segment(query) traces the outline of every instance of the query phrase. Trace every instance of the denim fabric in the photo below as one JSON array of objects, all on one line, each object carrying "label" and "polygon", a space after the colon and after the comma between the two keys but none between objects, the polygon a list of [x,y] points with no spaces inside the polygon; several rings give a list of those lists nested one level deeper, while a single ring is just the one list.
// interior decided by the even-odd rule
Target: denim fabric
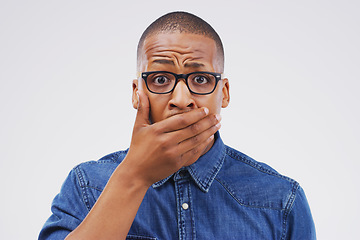
[{"label": "denim fabric", "polygon": [[[287,177],[281,175],[267,165],[260,163],[245,155],[225,145],[217,133],[213,147],[195,163],[182,169],[165,179],[154,184],[149,188],[139,209],[126,239],[248,239],[252,240],[263,239],[292,239],[307,240],[316,239],[314,223],[311,214],[304,192],[297,182]],[[120,151],[106,156],[99,160],[80,164],[73,169],[64,183],[60,192],[52,202],[52,214],[45,224],[38,239],[63,239],[81,223],[100,195],[112,173],[126,155],[127,151]]]}]

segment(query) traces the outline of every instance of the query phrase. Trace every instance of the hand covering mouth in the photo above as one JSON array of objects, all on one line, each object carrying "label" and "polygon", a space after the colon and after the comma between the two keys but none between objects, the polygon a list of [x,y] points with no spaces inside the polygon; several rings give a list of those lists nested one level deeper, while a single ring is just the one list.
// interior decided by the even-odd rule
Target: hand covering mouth
[{"label": "hand covering mouth", "polygon": [[185,109],[187,110],[177,111],[172,111],[168,114],[166,118],[169,118],[176,115],[181,114],[194,110],[195,109]]}]

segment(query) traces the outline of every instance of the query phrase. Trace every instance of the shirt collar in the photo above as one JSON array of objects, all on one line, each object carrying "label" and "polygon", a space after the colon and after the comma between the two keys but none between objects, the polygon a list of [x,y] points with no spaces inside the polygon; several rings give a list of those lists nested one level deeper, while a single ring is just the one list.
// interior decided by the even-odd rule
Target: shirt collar
[{"label": "shirt collar", "polygon": [[185,167],[181,169],[177,172],[164,179],[157,182],[152,185],[153,189],[161,186],[173,176],[178,176],[178,173],[183,170],[187,170],[190,175],[199,188],[204,192],[208,192],[211,185],[215,178],[217,174],[220,170],[225,158],[225,146],[220,137],[219,131],[215,135],[215,141],[211,149],[206,153],[199,158],[196,162],[189,166]]}]

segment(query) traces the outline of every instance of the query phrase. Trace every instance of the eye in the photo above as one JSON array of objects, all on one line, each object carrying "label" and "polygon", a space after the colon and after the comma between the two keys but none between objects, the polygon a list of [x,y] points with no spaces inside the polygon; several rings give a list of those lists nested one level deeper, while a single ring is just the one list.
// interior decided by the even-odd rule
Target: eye
[{"label": "eye", "polygon": [[157,85],[162,85],[168,83],[170,81],[169,78],[165,77],[167,76],[159,75],[161,76],[155,76],[152,78],[152,82]]},{"label": "eye", "polygon": [[199,76],[195,76],[193,79],[193,80],[196,84],[203,85],[201,84],[206,84],[210,81],[209,80],[206,76],[202,75],[197,75]]}]

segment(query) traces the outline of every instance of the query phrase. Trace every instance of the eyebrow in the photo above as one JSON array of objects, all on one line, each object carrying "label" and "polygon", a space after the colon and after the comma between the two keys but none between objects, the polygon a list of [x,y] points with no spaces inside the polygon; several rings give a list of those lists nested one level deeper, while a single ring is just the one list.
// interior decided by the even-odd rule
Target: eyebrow
[{"label": "eyebrow", "polygon": [[165,64],[171,65],[175,65],[173,61],[165,59],[156,59],[152,62],[154,63]]},{"label": "eyebrow", "polygon": [[[184,67],[198,68],[205,67],[205,65],[201,63],[195,62],[191,62],[189,63],[185,63]],[[166,64],[174,66],[175,64],[172,60],[162,59],[156,59],[152,62],[155,63],[162,64]]]},{"label": "eyebrow", "polygon": [[205,67],[205,65],[201,63],[195,62],[191,62],[189,63],[185,63],[185,65],[183,66],[187,67],[198,68]]}]

